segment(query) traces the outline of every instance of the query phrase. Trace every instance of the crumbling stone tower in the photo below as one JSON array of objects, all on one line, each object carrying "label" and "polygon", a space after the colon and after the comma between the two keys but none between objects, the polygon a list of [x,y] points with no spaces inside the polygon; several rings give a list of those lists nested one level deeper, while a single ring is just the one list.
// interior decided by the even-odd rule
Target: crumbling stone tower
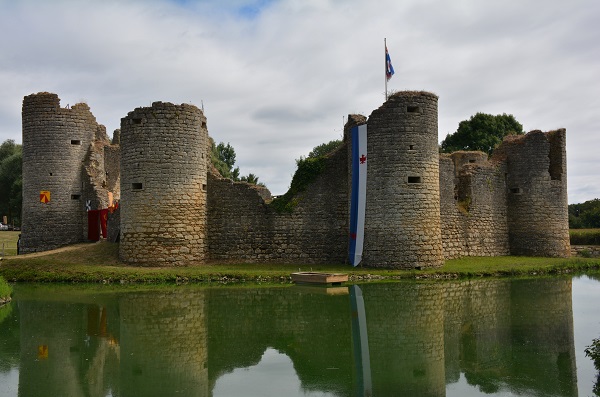
[{"label": "crumbling stone tower", "polygon": [[137,108],[121,120],[121,229],[120,256],[123,261],[138,264],[187,265],[204,260],[206,255],[206,213],[207,187],[208,135],[205,115],[196,107],[188,104],[176,105],[170,103],[154,102],[151,107]]},{"label": "crumbling stone tower", "polygon": [[378,109],[372,112],[368,120],[367,157],[367,190],[363,263],[366,267],[421,268],[442,266],[443,260],[440,219],[439,160],[437,136],[438,132],[438,121],[437,96],[431,93],[407,91],[394,94]]},{"label": "crumbling stone tower", "polygon": [[84,241],[87,236],[87,220],[85,206],[87,199],[96,204],[107,199],[106,189],[95,189],[95,185],[100,185],[104,182],[93,179],[84,167],[84,162],[90,155],[89,151],[92,143],[109,144],[104,126],[97,123],[87,104],[79,103],[70,108],[60,108],[60,100],[56,94],[44,92],[24,97],[22,112],[23,144],[23,218],[20,250],[24,253],[42,251]]},{"label": "crumbling stone tower", "polygon": [[567,174],[566,167],[566,129],[559,129],[551,132],[532,131],[525,135],[507,136],[493,155],[493,159],[506,159],[507,167],[506,182],[508,190],[507,197],[507,214],[509,233],[510,254],[515,255],[565,257],[570,256],[570,248],[568,222]]}]

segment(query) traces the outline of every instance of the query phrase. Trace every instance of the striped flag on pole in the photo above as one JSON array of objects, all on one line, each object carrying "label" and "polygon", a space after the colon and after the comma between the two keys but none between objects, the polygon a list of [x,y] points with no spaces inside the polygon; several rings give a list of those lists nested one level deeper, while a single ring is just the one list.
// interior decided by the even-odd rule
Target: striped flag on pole
[{"label": "striped flag on pole", "polygon": [[364,231],[366,200],[367,157],[367,124],[352,128],[352,185],[351,200],[350,223],[349,257],[352,265],[357,266],[360,262],[362,258],[364,235]]},{"label": "striped flag on pole", "polygon": [[386,69],[386,79],[389,81],[392,77],[394,74],[394,69],[391,62],[391,59],[388,52],[387,45],[385,48]]}]

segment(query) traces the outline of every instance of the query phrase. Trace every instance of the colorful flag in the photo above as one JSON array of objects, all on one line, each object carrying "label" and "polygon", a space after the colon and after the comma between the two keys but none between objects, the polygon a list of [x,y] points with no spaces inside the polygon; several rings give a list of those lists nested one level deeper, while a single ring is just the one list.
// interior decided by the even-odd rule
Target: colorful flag
[{"label": "colorful flag", "polygon": [[362,259],[366,202],[367,155],[367,124],[352,128],[352,185],[351,200],[350,223],[349,257],[352,265],[357,266]]},{"label": "colorful flag", "polygon": [[388,52],[387,45],[385,49],[386,67],[386,79],[389,81],[394,74],[394,69],[391,62],[391,59]]}]

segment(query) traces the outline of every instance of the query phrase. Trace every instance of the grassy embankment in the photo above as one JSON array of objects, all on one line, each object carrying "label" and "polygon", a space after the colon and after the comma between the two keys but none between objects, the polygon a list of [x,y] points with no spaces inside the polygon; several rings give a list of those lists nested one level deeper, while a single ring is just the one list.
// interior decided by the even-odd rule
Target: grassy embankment
[{"label": "grassy embankment", "polygon": [[[206,264],[195,266],[170,268],[154,267],[136,267],[128,266],[118,260],[118,244],[102,242],[89,244],[80,244],[45,253],[16,256],[5,256],[0,263],[0,275],[10,281],[67,282],[142,283],[230,282],[241,281],[268,282],[289,282],[289,274],[296,271],[342,272],[349,274],[352,280],[386,279],[445,278],[497,276],[520,276],[579,272],[600,269],[600,258],[575,258],[491,257],[469,257],[447,261],[441,268],[429,270],[390,270],[367,268],[352,268],[348,265],[304,265],[274,264]],[[0,250],[2,240],[16,246],[18,232],[0,232]]]}]

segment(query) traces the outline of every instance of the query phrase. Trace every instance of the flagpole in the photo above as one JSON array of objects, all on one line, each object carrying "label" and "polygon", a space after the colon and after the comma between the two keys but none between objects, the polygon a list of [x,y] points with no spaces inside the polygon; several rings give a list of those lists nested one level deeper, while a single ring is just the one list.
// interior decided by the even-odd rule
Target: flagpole
[{"label": "flagpole", "polygon": [[385,100],[386,102],[388,98],[387,97],[388,93],[387,88],[387,80],[388,82],[387,75],[387,49],[386,38],[384,38],[384,70],[385,90]]}]

